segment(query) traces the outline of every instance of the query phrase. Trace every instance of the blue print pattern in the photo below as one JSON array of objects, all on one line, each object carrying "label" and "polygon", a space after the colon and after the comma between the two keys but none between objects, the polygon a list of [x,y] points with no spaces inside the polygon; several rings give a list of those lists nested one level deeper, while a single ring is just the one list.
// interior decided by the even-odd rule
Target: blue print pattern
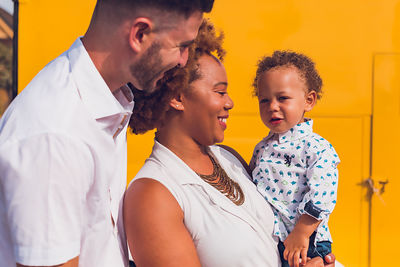
[{"label": "blue print pattern", "polygon": [[332,145],[326,140],[312,131],[313,120],[307,119],[304,123],[298,124],[285,133],[281,134],[270,134],[256,145],[250,165],[253,170],[252,176],[258,190],[273,207],[275,218],[274,233],[283,242],[293,229],[300,215],[307,214],[322,221],[317,230],[316,241],[332,241],[328,226],[328,219],[335,206],[337,197],[338,173],[337,166],[340,160]]}]

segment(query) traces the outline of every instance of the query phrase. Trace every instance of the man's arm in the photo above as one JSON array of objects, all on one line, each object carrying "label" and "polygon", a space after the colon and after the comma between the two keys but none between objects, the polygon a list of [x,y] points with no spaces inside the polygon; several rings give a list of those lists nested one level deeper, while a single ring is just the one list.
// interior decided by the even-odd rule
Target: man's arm
[{"label": "man's arm", "polygon": [[[28,266],[53,266],[63,262],[74,263],[74,259],[79,255],[85,197],[92,177],[93,160],[86,146],[66,136],[55,134],[44,133],[16,141],[12,140],[3,144],[0,148],[0,167],[1,175],[0,180],[2,192],[2,206],[6,215],[1,220],[7,222],[10,235],[10,244],[14,249],[15,262]],[[16,243],[11,244],[12,240]]]}]

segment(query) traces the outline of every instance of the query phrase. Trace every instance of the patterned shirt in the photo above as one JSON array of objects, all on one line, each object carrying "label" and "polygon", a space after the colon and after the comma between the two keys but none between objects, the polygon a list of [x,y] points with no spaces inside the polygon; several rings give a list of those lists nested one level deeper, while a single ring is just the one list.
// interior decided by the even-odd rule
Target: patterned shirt
[{"label": "patterned shirt", "polygon": [[250,165],[253,170],[252,176],[258,190],[273,207],[275,217],[274,234],[284,241],[293,229],[301,214],[307,214],[323,222],[317,228],[316,241],[332,241],[327,222],[330,214],[333,210],[336,203],[338,180],[338,173],[337,166],[340,160],[331,144],[326,140],[312,131],[313,120],[306,119],[306,121],[296,125],[288,131],[281,134],[271,133],[256,145]]}]

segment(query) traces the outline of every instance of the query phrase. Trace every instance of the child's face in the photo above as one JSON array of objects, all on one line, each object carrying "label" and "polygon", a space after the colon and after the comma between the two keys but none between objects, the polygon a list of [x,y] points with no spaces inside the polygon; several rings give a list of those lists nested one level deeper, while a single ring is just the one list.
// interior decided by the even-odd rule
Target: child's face
[{"label": "child's face", "polygon": [[300,75],[296,67],[290,66],[281,66],[262,73],[258,82],[258,94],[260,115],[263,122],[273,133],[284,133],[297,124],[304,121],[304,113],[311,110],[315,103],[316,97],[315,91],[308,92],[305,81]]}]

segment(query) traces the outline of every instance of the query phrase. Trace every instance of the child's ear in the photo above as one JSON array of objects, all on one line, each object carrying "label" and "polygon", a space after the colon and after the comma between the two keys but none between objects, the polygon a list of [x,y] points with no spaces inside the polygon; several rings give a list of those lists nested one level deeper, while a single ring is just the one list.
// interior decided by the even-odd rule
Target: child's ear
[{"label": "child's ear", "polygon": [[146,45],[149,40],[150,34],[154,26],[151,20],[145,17],[138,17],[133,21],[130,29],[129,40],[129,44],[132,50],[136,52],[136,53],[140,53],[144,48],[145,50]]},{"label": "child's ear", "polygon": [[305,108],[305,112],[307,112],[311,111],[315,104],[317,99],[317,93],[313,90],[307,93],[306,92],[305,100],[306,104]]},{"label": "child's ear", "polygon": [[182,111],[184,110],[184,106],[182,101],[182,97],[179,95],[171,99],[169,104],[171,108],[172,108],[178,111]]}]

